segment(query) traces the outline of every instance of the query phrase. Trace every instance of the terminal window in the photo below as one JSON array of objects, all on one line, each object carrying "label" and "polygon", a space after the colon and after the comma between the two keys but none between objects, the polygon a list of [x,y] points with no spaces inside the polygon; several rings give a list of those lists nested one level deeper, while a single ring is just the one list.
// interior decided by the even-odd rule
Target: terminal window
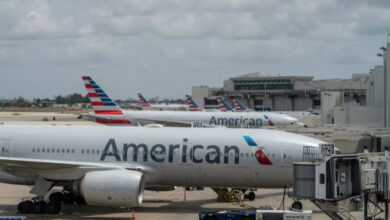
[{"label": "terminal window", "polygon": [[255,99],[254,102],[255,105],[263,105],[263,100],[261,99]]},{"label": "terminal window", "polygon": [[315,106],[320,106],[321,105],[321,101],[322,100],[317,99],[313,100],[314,107]]},{"label": "terminal window", "polygon": [[205,105],[218,105],[217,100],[215,99],[205,99]]}]

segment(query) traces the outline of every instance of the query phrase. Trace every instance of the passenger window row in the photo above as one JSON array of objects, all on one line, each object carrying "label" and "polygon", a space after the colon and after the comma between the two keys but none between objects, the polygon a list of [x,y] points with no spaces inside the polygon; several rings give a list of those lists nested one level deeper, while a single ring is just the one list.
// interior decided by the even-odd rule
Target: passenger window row
[{"label": "passenger window row", "polygon": [[75,153],[75,149],[67,149],[61,148],[63,149],[57,148],[58,149],[52,148],[32,148],[32,152],[43,153]]},{"label": "passenger window row", "polygon": [[[61,148],[63,149],[57,148],[34,148],[33,147],[32,152],[43,153],[75,153],[75,149],[69,149]],[[81,149],[81,154],[101,154],[100,150],[90,149]],[[242,157],[254,157],[254,153],[240,153],[241,158]],[[155,151],[154,150],[153,155],[166,155],[167,153],[168,152],[160,151]],[[234,153],[229,153],[231,154],[221,152],[220,154],[221,158],[223,156],[229,156],[233,157]],[[136,153],[139,155],[143,155],[146,153],[143,151],[137,151]],[[127,152],[122,150],[118,150],[118,154],[124,154]],[[132,155],[134,154],[134,150],[130,151],[127,153]],[[112,150],[106,152],[107,154],[112,153],[114,152]],[[212,155],[216,156],[216,152],[214,152],[210,155]],[[173,155],[178,154],[174,150]],[[272,154],[272,157],[275,157],[275,154]],[[267,154],[268,157],[271,154]]]}]

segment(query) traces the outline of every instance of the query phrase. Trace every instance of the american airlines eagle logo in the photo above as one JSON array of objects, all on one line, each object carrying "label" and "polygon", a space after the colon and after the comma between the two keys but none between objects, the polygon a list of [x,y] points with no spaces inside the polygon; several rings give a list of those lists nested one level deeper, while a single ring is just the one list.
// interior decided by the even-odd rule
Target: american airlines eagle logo
[{"label": "american airlines eagle logo", "polygon": [[253,139],[249,136],[243,136],[243,137],[249,146],[256,147],[258,147],[259,149],[255,152],[255,156],[258,162],[263,165],[272,165],[272,163],[268,158],[266,155],[259,147]]},{"label": "american airlines eagle logo", "polygon": [[268,119],[268,124],[271,126],[274,126],[274,123],[270,120],[272,119],[269,119],[270,118],[266,115],[264,115],[264,117],[267,121]]}]

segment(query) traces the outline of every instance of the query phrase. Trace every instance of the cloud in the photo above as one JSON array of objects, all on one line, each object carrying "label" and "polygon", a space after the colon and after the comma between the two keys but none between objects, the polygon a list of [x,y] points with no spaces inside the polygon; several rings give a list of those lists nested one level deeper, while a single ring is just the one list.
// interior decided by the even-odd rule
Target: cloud
[{"label": "cloud", "polygon": [[[176,95],[174,87],[191,88],[195,83],[212,82],[220,82],[234,74],[258,71],[279,74],[312,74],[322,78],[331,73],[335,75],[348,77],[351,72],[364,72],[380,62],[375,56],[379,46],[384,44],[385,34],[390,18],[390,5],[388,1],[342,0],[315,1],[309,0],[286,1],[280,0],[191,0],[185,1],[177,0],[165,1],[153,0],[105,1],[101,0],[69,1],[54,1],[32,0],[30,1],[0,1],[0,72],[5,78],[24,73],[34,72],[37,78],[43,77],[49,69],[58,73],[68,74],[82,72],[94,72],[104,78],[104,73],[116,74],[126,81],[137,78],[139,83],[129,88],[149,88],[150,79],[157,80],[150,93],[170,95]],[[183,83],[167,86],[163,83],[173,83],[172,78],[182,79]],[[6,94],[11,88],[0,84],[0,93]]]}]

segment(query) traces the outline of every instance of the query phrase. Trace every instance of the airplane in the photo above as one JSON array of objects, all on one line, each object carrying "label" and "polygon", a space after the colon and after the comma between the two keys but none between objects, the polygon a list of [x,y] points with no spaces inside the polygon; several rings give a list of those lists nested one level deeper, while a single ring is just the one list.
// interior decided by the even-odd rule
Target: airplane
[{"label": "airplane", "polygon": [[223,112],[234,112],[234,110],[226,103],[222,97],[217,97],[216,99],[222,113]]},{"label": "airplane", "polygon": [[240,128],[244,127],[259,128],[263,126],[286,125],[293,125],[299,122],[298,120],[292,117],[284,115],[272,113],[242,112],[199,112],[177,111],[126,111],[121,109],[97,84],[90,76],[83,76],[82,78],[88,93],[94,112],[91,112],[83,116],[97,122],[109,125],[136,125],[159,124],[171,126],[222,126]]},{"label": "airplane", "polygon": [[[271,111],[274,113],[282,114],[287,115],[316,115],[309,111]],[[237,111],[254,111],[250,109],[248,109],[243,105],[242,104],[237,98],[232,98],[232,99],[234,106],[234,110]]]},{"label": "airplane", "polygon": [[201,112],[204,110],[199,108],[199,107],[192,98],[191,96],[187,95],[185,96],[187,103],[188,107],[189,105],[189,110],[192,111],[196,111]]},{"label": "airplane", "polygon": [[141,106],[143,109],[147,108],[151,108],[163,110],[167,109],[171,110],[180,109],[186,109],[187,107],[186,105],[176,104],[149,104],[149,102],[145,99],[141,93],[138,93],[139,101],[140,99]]},{"label": "airplane", "polygon": [[[305,149],[310,147],[310,152],[316,152],[316,156],[321,156],[321,147],[326,142],[301,135],[269,129],[192,128],[161,127],[157,128],[123,126],[119,127],[107,126],[55,125],[15,125],[1,124],[0,129],[0,182],[12,184],[33,185],[30,193],[36,195],[33,199],[21,201],[16,208],[20,214],[43,213],[55,214],[60,212],[62,203],[85,202],[89,205],[123,208],[137,207],[142,204],[145,189],[156,189],[176,186],[254,188],[278,188],[292,185],[293,175],[292,162],[303,161]],[[63,187],[62,191],[53,192],[52,187]]]}]

